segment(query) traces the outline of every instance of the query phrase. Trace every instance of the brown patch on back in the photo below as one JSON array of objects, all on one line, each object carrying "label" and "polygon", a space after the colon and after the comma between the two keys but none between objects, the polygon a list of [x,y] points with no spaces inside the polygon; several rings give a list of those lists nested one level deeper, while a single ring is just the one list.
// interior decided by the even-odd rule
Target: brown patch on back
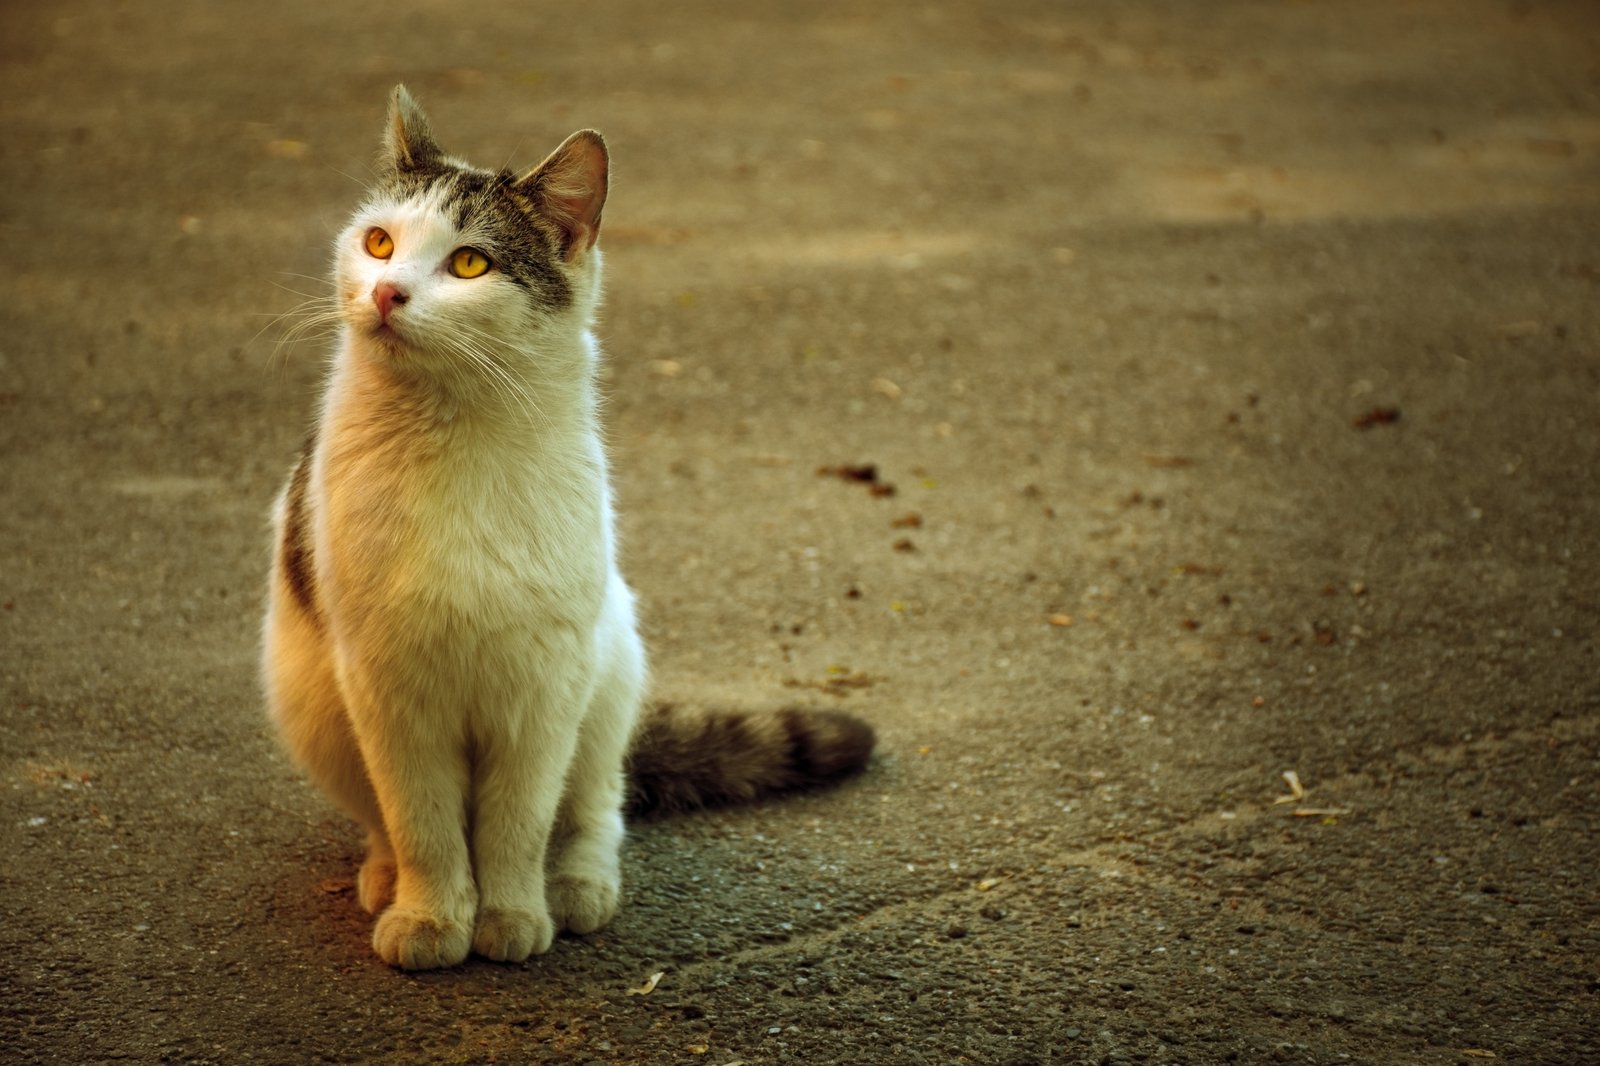
[{"label": "brown patch on back", "polygon": [[291,477],[286,498],[283,537],[280,547],[280,566],[284,579],[295,602],[312,622],[320,628],[321,622],[316,603],[312,550],[306,501],[309,485],[311,457],[315,442],[313,438],[308,440]]},{"label": "brown patch on back", "polygon": [[661,813],[718,805],[752,802],[780,792],[808,789],[834,783],[863,769],[876,741],[869,725],[841,712],[786,709],[770,714],[729,711],[695,711],[667,704],[649,710],[639,725],[629,756],[630,813]]}]

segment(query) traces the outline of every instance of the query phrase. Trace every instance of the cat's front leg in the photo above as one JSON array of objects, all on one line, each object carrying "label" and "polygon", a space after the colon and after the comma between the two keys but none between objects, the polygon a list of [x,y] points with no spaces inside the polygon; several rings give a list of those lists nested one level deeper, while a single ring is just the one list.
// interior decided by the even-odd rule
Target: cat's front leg
[{"label": "cat's front leg", "polygon": [[479,741],[474,783],[473,857],[479,893],[479,907],[472,946],[479,955],[498,961],[520,961],[549,950],[558,927],[550,914],[545,887],[545,862],[563,786],[575,747],[582,683],[576,677],[567,685],[550,676],[562,672],[552,667],[511,706],[486,724]]},{"label": "cat's front leg", "polygon": [[397,873],[394,853],[386,832],[371,830],[368,834],[368,850],[357,877],[357,894],[360,904],[369,914],[379,914],[393,902]]},{"label": "cat's front leg", "polygon": [[346,685],[351,718],[379,804],[392,859],[376,854],[372,870],[362,867],[362,902],[379,906],[392,890],[380,881],[388,879],[393,862],[392,900],[374,925],[373,948],[385,962],[411,971],[455,965],[468,956],[477,901],[467,842],[467,799],[471,772],[460,715],[389,690],[380,694],[362,685]]},{"label": "cat's front leg", "polygon": [[609,923],[617,912],[621,893],[620,849],[624,833],[621,811],[623,796],[623,763],[638,713],[644,681],[644,653],[633,626],[631,598],[616,577],[617,590],[600,629],[602,660],[600,679],[579,733],[578,746],[568,777],[556,828],[557,840],[549,867],[547,889],[553,918],[560,927],[581,935],[596,931]]}]

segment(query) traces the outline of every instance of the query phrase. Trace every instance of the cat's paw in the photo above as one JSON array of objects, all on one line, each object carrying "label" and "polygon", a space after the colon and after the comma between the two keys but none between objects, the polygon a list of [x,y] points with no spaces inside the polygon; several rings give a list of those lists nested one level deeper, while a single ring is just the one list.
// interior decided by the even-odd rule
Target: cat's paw
[{"label": "cat's paw", "polygon": [[359,870],[357,880],[357,893],[360,904],[368,913],[379,914],[393,902],[397,872],[393,859],[379,860],[368,858]]},{"label": "cat's paw", "polygon": [[543,954],[549,950],[553,942],[555,927],[547,913],[518,908],[491,908],[479,910],[472,945],[476,953],[491,960],[517,962],[523,961],[531,954]]},{"label": "cat's paw", "polygon": [[374,928],[373,947],[383,962],[408,970],[430,969],[455,965],[467,958],[470,942],[470,930],[465,923],[444,919],[423,911],[391,907],[381,915]]},{"label": "cat's paw", "polygon": [[591,933],[607,925],[615,916],[619,907],[620,883],[616,880],[602,880],[563,874],[552,878],[547,884],[546,891],[552,915],[561,928],[580,935]]}]

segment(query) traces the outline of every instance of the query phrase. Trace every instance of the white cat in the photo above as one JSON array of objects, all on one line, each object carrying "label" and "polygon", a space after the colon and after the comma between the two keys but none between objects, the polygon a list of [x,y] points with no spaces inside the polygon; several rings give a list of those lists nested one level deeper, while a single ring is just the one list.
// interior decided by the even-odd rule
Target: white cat
[{"label": "white cat", "polygon": [[578,131],[527,176],[477,169],[444,155],[413,99],[399,86],[392,99],[380,183],[335,243],[335,297],[343,327],[314,436],[275,506],[275,549],[262,666],[271,715],[310,776],[368,829],[368,854],[358,876],[359,900],[378,917],[373,944],[384,961],[410,969],[454,965],[473,951],[495,960],[519,960],[547,950],[559,929],[585,934],[608,923],[618,909],[626,768],[636,807],[684,807],[828,781],[860,768],[872,751],[871,729],[844,715],[804,712],[695,714],[660,706],[636,729],[647,670],[630,591],[619,573],[596,386],[598,350],[590,329],[600,295],[599,225],[608,187],[608,153],[597,132]]}]

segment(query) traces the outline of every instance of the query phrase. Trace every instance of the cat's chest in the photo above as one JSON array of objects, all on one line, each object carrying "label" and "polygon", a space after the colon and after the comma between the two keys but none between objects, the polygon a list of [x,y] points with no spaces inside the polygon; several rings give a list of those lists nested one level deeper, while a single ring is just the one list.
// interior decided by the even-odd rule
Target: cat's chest
[{"label": "cat's chest", "polygon": [[391,455],[373,454],[330,464],[326,476],[328,563],[335,586],[355,592],[373,605],[412,610],[418,603],[445,605],[460,611],[550,611],[583,614],[599,604],[609,563],[603,467],[581,456],[553,459],[522,456],[413,454],[400,461]]}]

